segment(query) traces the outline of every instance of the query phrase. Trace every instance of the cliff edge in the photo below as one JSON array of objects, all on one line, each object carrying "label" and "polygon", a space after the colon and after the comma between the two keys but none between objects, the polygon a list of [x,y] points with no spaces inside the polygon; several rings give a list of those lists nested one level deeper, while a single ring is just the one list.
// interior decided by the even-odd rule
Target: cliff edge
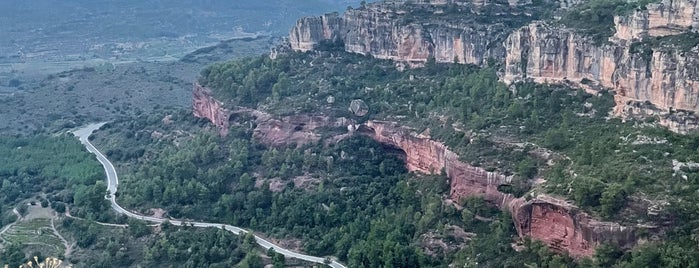
[{"label": "cliff edge", "polygon": [[500,192],[497,187],[511,184],[512,177],[485,170],[460,161],[458,155],[447,148],[443,143],[432,140],[428,137],[420,135],[408,128],[402,127],[395,123],[382,121],[369,121],[359,127],[358,132],[380,142],[397,147],[406,153],[406,164],[409,170],[432,174],[444,171],[450,180],[450,199],[455,200],[475,196],[482,197],[489,203],[511,213],[518,234],[542,241],[552,249],[561,252],[566,252],[575,257],[592,256],[598,246],[607,243],[617,245],[623,248],[632,248],[636,243],[636,228],[612,222],[599,221],[564,200],[541,194],[530,200],[515,197],[511,194]]},{"label": "cliff edge", "polygon": [[695,115],[699,110],[699,50],[693,40],[697,39],[694,32],[699,23],[698,0],[663,0],[614,17],[614,35],[603,43],[595,42],[575,29],[567,28],[549,17],[539,14],[556,6],[567,8],[585,1],[546,2],[546,8],[522,1],[510,1],[508,5],[488,3],[481,1],[418,1],[414,3],[390,2],[368,4],[356,9],[348,9],[342,16],[336,13],[300,19],[290,32],[289,41],[291,48],[298,51],[308,51],[324,43],[335,44],[346,51],[392,60],[413,67],[420,66],[432,59],[436,62],[487,65],[490,59],[503,64],[502,82],[532,81],[542,83],[567,83],[590,90],[614,90],[616,101],[614,115],[624,118],[657,118],[659,123],[678,133],[687,133],[699,129],[699,117]]}]

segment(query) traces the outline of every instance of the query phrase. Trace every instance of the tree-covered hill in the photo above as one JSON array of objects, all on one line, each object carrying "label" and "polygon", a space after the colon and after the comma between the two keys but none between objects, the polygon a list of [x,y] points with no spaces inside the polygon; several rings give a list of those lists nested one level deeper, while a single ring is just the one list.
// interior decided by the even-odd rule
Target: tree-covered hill
[{"label": "tree-covered hill", "polygon": [[[582,90],[556,85],[516,84],[509,87],[497,81],[497,64],[485,68],[429,62],[425,68],[398,71],[392,62],[335,51],[330,45],[327,51],[283,54],[273,60],[265,56],[216,64],[204,70],[199,82],[212,89],[216,97],[229,105],[257,108],[279,116],[307,114],[352,118],[361,122],[370,119],[392,120],[421,131],[429,128],[432,137],[447,144],[470,164],[516,176],[512,189],[504,189],[521,196],[544,193],[565,197],[600,218],[631,224],[655,225],[659,231],[640,235],[651,242],[626,253],[612,246],[600,248],[594,259],[576,261],[544,251],[542,245],[523,240],[524,250],[516,253],[510,245],[515,236],[508,215],[488,209],[479,199],[463,200],[463,211],[443,202],[448,190],[440,178],[405,173],[399,160],[385,153],[384,146],[356,137],[331,146],[323,143],[287,148],[268,147],[253,138],[251,117],[232,125],[229,136],[222,138],[204,130],[191,129],[184,134],[161,124],[163,115],[127,122],[117,122],[99,135],[98,142],[114,150],[144,149],[143,153],[122,159],[125,190],[120,197],[127,205],[141,208],[162,207],[174,216],[215,219],[252,228],[279,238],[302,238],[304,250],[312,254],[333,254],[349,264],[368,267],[417,265],[430,267],[454,264],[516,267],[535,263],[553,266],[610,267],[696,265],[697,202],[696,197],[698,175],[690,163],[697,161],[697,136],[681,136],[656,127],[653,121],[627,122],[608,117],[613,98],[607,92],[592,96]],[[362,99],[369,108],[369,114],[358,118],[347,109],[354,99]],[[207,125],[186,115],[177,115],[179,125]],[[437,250],[427,245],[451,240],[447,245],[460,245]],[[472,237],[455,236],[452,225],[476,236]],[[159,138],[154,132],[179,133],[176,138]],[[649,215],[643,206],[656,206],[657,212]],[[303,177],[314,183],[300,188]],[[535,152],[549,152],[547,157]]]}]

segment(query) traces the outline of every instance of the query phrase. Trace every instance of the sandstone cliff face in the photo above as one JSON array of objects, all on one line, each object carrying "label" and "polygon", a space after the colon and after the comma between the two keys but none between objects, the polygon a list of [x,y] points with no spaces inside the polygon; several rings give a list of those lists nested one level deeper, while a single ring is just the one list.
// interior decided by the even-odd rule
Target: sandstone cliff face
[{"label": "sandstone cliff face", "polygon": [[615,24],[617,32],[615,37],[622,40],[638,40],[648,36],[658,36],[675,35],[696,29],[699,24],[699,14],[697,6],[699,2],[695,0],[663,0],[658,3],[648,4],[644,10],[635,10],[629,15],[615,18]]},{"label": "sandstone cliff face", "polygon": [[343,41],[345,51],[373,56],[377,58],[406,62],[415,67],[423,64],[432,57],[438,62],[453,62],[475,64],[485,64],[488,58],[502,57],[504,51],[500,43],[505,37],[504,26],[499,24],[480,24],[448,19],[455,14],[444,14],[442,9],[426,9],[422,11],[436,18],[428,22],[422,21],[418,15],[405,10],[405,6],[400,4],[385,3],[367,5],[363,8],[347,10],[341,18],[334,14],[328,14],[318,17],[302,18],[291,30],[289,40],[292,49],[299,51],[308,51],[322,41]]},{"label": "sandstone cliff face", "polygon": [[522,200],[516,200],[517,205],[512,206],[512,213],[516,228],[520,235],[526,235],[541,241],[556,251],[570,253],[573,257],[592,256],[595,252],[596,247],[604,243],[609,243],[628,248],[634,245],[636,240],[634,228],[623,226],[617,223],[599,221],[592,218],[572,205],[548,196],[541,195],[527,203]]},{"label": "sandstone cliff face", "polygon": [[513,178],[472,166],[459,160],[458,155],[450,150],[443,144],[392,122],[371,121],[358,126],[351,120],[344,118],[334,119],[322,116],[299,115],[277,118],[267,113],[253,109],[241,108],[231,111],[224,108],[220,102],[212,98],[208,89],[195,84],[194,91],[194,114],[198,117],[207,118],[220,129],[222,135],[226,134],[230,122],[237,123],[238,117],[251,116],[257,125],[252,136],[266,144],[272,146],[295,144],[299,145],[320,140],[320,135],[313,130],[322,127],[339,127],[350,126],[348,130],[356,130],[360,134],[366,135],[380,142],[400,149],[405,152],[408,170],[432,174],[445,171],[450,180],[450,196],[454,201],[464,197],[480,196],[490,203],[511,213],[517,230],[520,236],[528,236],[542,241],[555,250],[567,252],[573,256],[591,256],[597,246],[603,243],[614,243],[623,247],[631,247],[635,242],[635,230],[615,223],[597,221],[575,207],[561,200],[541,195],[530,201],[498,191],[498,186],[510,184]]},{"label": "sandstone cliff face", "polygon": [[239,117],[244,116],[251,116],[256,125],[252,135],[263,143],[270,146],[277,146],[295,144],[300,146],[307,143],[318,142],[322,136],[313,130],[322,127],[344,127],[354,124],[354,121],[343,117],[335,119],[325,116],[294,115],[281,118],[275,118],[270,114],[257,110],[245,108],[239,108],[232,110],[225,108],[221,102],[212,97],[210,90],[195,83],[193,90],[193,114],[195,117],[208,119],[218,128],[220,136],[225,136],[228,134],[230,123],[236,124]]},{"label": "sandstone cliff face", "polygon": [[678,34],[686,31],[690,29],[696,29],[697,25],[699,25],[699,14],[697,9],[699,1],[694,0],[663,0],[658,3],[649,4],[646,11],[648,15],[648,28],[650,36],[661,36],[673,34]]},{"label": "sandstone cliff face", "polygon": [[648,16],[648,12],[634,11],[631,15],[627,16],[616,16],[614,20],[616,32],[614,37],[618,40],[624,40],[635,41],[640,40],[648,36],[649,24]]},{"label": "sandstone cliff face", "polygon": [[[490,59],[506,59],[502,80],[508,83],[528,79],[538,82],[550,82],[569,81],[590,89],[584,82],[615,90],[617,99],[616,116],[641,115],[658,117],[660,123],[675,131],[682,133],[699,129],[693,122],[699,121],[699,116],[688,115],[677,121],[671,111],[699,112],[699,54],[699,50],[685,51],[670,49],[640,51],[632,49],[632,43],[651,38],[678,34],[699,29],[698,0],[663,0],[615,19],[616,33],[609,44],[597,45],[570,29],[534,22],[512,32],[497,22],[481,23],[463,18],[478,16],[477,7],[487,5],[490,1],[422,0],[411,6],[401,3],[369,4],[361,8],[348,10],[341,16],[335,13],[299,20],[290,33],[291,49],[306,52],[322,41],[342,41],[346,51],[407,63],[411,66],[420,66],[432,58],[439,62],[453,62],[483,65]],[[653,104],[657,109],[641,111],[631,106],[646,102]],[[583,2],[579,0],[557,1],[560,7],[567,8]],[[456,14],[448,9],[465,6],[463,14]],[[509,1],[511,6],[519,6],[527,1]],[[509,9],[514,15],[518,9]]]},{"label": "sandstone cliff face", "polygon": [[457,155],[441,143],[420,135],[411,130],[390,122],[371,121],[359,127],[358,133],[367,135],[380,142],[400,148],[406,153],[406,163],[409,171],[418,171],[430,174],[444,170],[450,179],[450,193],[453,200],[471,196],[481,196],[487,201],[511,213],[517,230],[520,236],[528,236],[543,242],[553,249],[579,257],[593,255],[596,247],[604,243],[611,243],[627,248],[635,244],[635,229],[615,223],[598,221],[563,200],[541,195],[529,201],[498,191],[498,186],[510,184],[512,178],[471,166],[459,160]]},{"label": "sandstone cliff face", "polygon": [[253,117],[256,125],[253,136],[264,144],[270,146],[278,146],[295,144],[299,146],[310,143],[318,142],[321,138],[320,134],[315,132],[316,129],[323,127],[340,127],[345,128],[346,126],[354,124],[354,121],[343,117],[335,119],[325,116],[297,115],[275,118],[271,115],[262,111],[245,108],[239,108],[231,113],[231,117],[235,117],[241,115],[249,115]]},{"label": "sandstone cliff face", "polygon": [[[645,30],[640,30],[634,26],[644,27],[641,22],[627,23],[617,19],[618,24],[631,25],[626,28],[621,27],[617,34],[617,44],[595,45],[571,30],[539,23],[533,23],[512,33],[505,42],[506,50],[504,81],[509,83],[514,81],[528,79],[538,82],[570,81],[581,85],[590,82],[614,90],[618,106],[614,109],[617,115],[629,114],[630,104],[641,102],[649,102],[661,111],[683,110],[688,111],[699,111],[699,54],[696,50],[690,51],[681,51],[677,49],[655,50],[647,54],[643,52],[634,52],[629,44],[636,39],[652,34]],[[696,129],[697,125],[682,125],[673,129],[680,132]],[[668,116],[661,113],[654,113],[661,116],[662,120],[670,120]],[[674,124],[665,124],[671,127]]]},{"label": "sandstone cliff face", "polygon": [[210,90],[196,83],[195,82],[193,90],[193,116],[200,118],[208,118],[219,130],[219,134],[223,136],[227,135],[229,126],[229,117],[230,111],[224,107],[221,102],[213,98]]},{"label": "sandstone cliff face", "polygon": [[[322,40],[335,40],[339,37],[341,21],[337,12],[318,17],[307,17],[300,19],[297,23],[297,27],[294,27],[291,32],[289,41],[295,50],[306,51],[312,50],[315,45]],[[298,25],[303,25],[303,27],[298,27]]]},{"label": "sandstone cliff face", "polygon": [[656,116],[661,124],[679,133],[685,133],[699,129],[696,123],[699,119],[693,114],[699,110],[699,52],[696,48],[686,52],[679,48],[645,49],[645,51],[634,50],[633,43],[656,37],[685,33],[695,29],[699,23],[698,0],[663,0],[659,3],[649,4],[645,10],[635,10],[631,14],[615,18],[616,34],[610,40],[610,44],[596,45],[569,29],[550,26],[544,23],[532,23],[510,34],[505,43],[506,50],[504,80],[509,83],[514,81],[528,79],[538,82],[554,82],[566,80],[584,86],[593,84],[614,90],[617,105],[614,110],[615,114],[624,118]]},{"label": "sandstone cliff face", "polygon": [[409,171],[417,171],[429,174],[439,174],[443,169],[451,180],[450,196],[455,200],[469,196],[482,196],[487,200],[501,207],[505,207],[515,198],[511,195],[500,193],[496,187],[511,183],[512,177],[508,177],[492,172],[488,172],[481,168],[473,167],[459,160],[458,155],[447,148],[444,144],[432,140],[428,137],[416,134],[413,130],[401,127],[395,123],[378,121],[370,121],[360,127],[358,131],[373,138],[379,142],[397,147],[406,152],[406,164]]}]

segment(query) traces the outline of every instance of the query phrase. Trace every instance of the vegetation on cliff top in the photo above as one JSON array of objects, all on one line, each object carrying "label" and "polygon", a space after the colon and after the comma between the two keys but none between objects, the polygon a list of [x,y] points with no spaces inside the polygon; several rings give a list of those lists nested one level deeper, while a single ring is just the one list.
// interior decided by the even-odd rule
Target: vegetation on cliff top
[{"label": "vegetation on cliff top", "polygon": [[[497,82],[496,67],[481,69],[470,66],[429,63],[423,68],[398,72],[391,62],[334,51],[290,54],[272,60],[262,57],[217,64],[203,71],[199,82],[213,89],[216,96],[229,104],[260,108],[278,115],[305,113],[349,117],[361,121],[369,119],[387,119],[413,126],[420,132],[428,126],[433,137],[445,142],[471,164],[506,173],[516,173],[519,181],[511,191],[517,194],[527,193],[533,177],[542,176],[547,182],[534,191],[545,191],[565,196],[602,217],[617,220],[672,224],[664,227],[672,239],[665,243],[623,254],[613,250],[600,252],[596,262],[604,260],[621,265],[635,263],[654,255],[650,263],[672,265],[665,256],[680,254],[688,257],[678,261],[690,266],[694,257],[692,234],[696,231],[699,208],[692,193],[698,188],[687,182],[699,179],[699,174],[689,168],[673,173],[671,159],[687,162],[698,161],[696,152],[699,147],[694,136],[682,136],[642,124],[626,123],[605,117],[613,104],[610,94],[594,96],[560,86],[527,84],[518,84],[509,88]],[[282,166],[283,173],[261,173],[261,177],[291,178],[314,170],[300,151],[290,148],[282,152],[275,149],[261,154],[263,158],[272,157],[251,166]],[[308,237],[320,227],[302,227],[304,223],[291,221],[292,225],[278,228],[280,234]],[[241,225],[275,228],[269,218],[241,217],[245,213],[228,216]],[[362,99],[369,105],[370,113],[365,117],[353,117],[346,108],[353,99]],[[249,154],[257,150],[271,150],[249,145],[249,136],[234,125],[233,135]],[[201,207],[191,200],[169,208],[174,213],[197,213]],[[660,208],[660,214],[647,214],[643,207],[666,199],[672,205]],[[350,147],[332,153],[322,148],[311,149],[317,156],[352,151],[358,147]],[[360,261],[359,256],[348,255],[335,243],[335,253],[350,261]],[[170,176],[156,170],[143,169],[138,177]],[[534,154],[538,147],[553,150],[552,158]],[[135,206],[153,201],[134,192]],[[294,189],[287,186],[280,194],[267,193],[273,201]],[[337,185],[336,180],[323,180],[322,187],[350,187]],[[314,193],[299,192],[296,200],[313,199]],[[305,246],[311,252],[334,253],[329,251],[318,251],[317,244],[311,243]],[[351,179],[351,187],[374,182]],[[239,204],[253,202],[256,198],[240,196]],[[231,178],[249,182],[249,176],[238,175]],[[195,191],[203,180],[200,176],[191,188]],[[229,207],[233,211],[244,212],[246,207]],[[210,137],[202,140],[205,145],[216,140]],[[337,227],[343,229],[346,222],[339,221]],[[435,218],[454,219],[446,214]],[[268,213],[266,204],[259,213]],[[278,156],[288,160],[271,161]],[[635,206],[627,206],[627,200],[632,200]],[[157,192],[166,193],[167,189],[161,187]],[[549,159],[555,162],[555,166],[548,166]],[[373,174],[385,180],[385,174]],[[264,195],[267,187],[263,186],[260,194]],[[375,252],[381,257],[389,252]],[[348,201],[334,200],[335,205]],[[218,148],[233,148],[224,144]],[[334,173],[334,177],[347,176]]]},{"label": "vegetation on cliff top", "polygon": [[568,27],[575,29],[580,33],[589,37],[596,44],[602,44],[607,42],[608,38],[615,34],[614,16],[625,15],[630,14],[633,10],[640,9],[644,9],[650,3],[657,2],[658,0],[627,1],[623,0],[591,0],[576,6],[562,16],[559,22]]},{"label": "vegetation on cliff top", "polygon": [[[119,200],[128,207],[143,208],[162,207],[170,216],[223,222],[250,228],[280,239],[302,239],[301,247],[305,252],[321,256],[334,255],[351,267],[443,267],[448,264],[500,266],[513,267],[521,263],[571,263],[572,259],[555,255],[536,243],[531,244],[533,250],[524,255],[516,253],[510,245],[516,235],[511,221],[511,217],[485,205],[482,199],[461,200],[464,209],[459,210],[442,199],[449,192],[446,177],[408,174],[400,158],[382,145],[362,136],[353,137],[334,144],[312,144],[300,147],[268,148],[251,137],[251,121],[233,125],[230,133],[225,139],[198,127],[201,121],[175,116],[171,125],[163,125],[160,115],[113,123],[97,134],[95,141],[102,147],[128,149],[134,147],[146,148],[144,156],[117,162],[121,175]],[[177,132],[172,125],[191,127],[188,131],[173,139]],[[156,131],[166,136],[150,135]]]},{"label": "vegetation on cliff top", "polygon": [[[481,69],[469,66],[428,63],[426,68],[397,72],[392,63],[333,51],[333,55],[313,56],[309,54],[290,54],[273,61],[263,57],[215,65],[204,71],[200,82],[212,88],[218,97],[236,105],[260,107],[279,115],[307,113],[352,117],[346,106],[354,99],[363,99],[370,107],[369,116],[357,120],[378,119],[396,120],[415,127],[420,131],[429,128],[433,137],[445,142],[471,164],[492,168],[504,173],[518,173],[524,182],[537,174],[525,171],[531,166],[546,168],[546,159],[534,157],[528,152],[535,147],[515,147],[517,140],[544,147],[567,156],[570,161],[558,161],[563,171],[579,174],[580,178],[574,178],[554,167],[546,185],[548,191],[568,196],[584,206],[588,206],[610,218],[623,208],[625,197],[641,192],[665,198],[679,182],[654,179],[672,173],[672,165],[669,158],[653,152],[670,152],[673,158],[684,162],[697,161],[696,148],[691,137],[686,137],[651,128],[635,128],[633,124],[605,118],[613,103],[610,95],[591,96],[580,90],[572,91],[561,86],[526,84],[514,85],[515,93],[504,85],[497,82],[496,67]],[[673,139],[672,144],[634,144],[634,139]],[[498,134],[514,142],[497,142]],[[336,100],[333,104],[324,102],[330,95]],[[602,187],[587,187],[588,183],[598,183]],[[601,198],[605,190],[609,188],[608,198]],[[637,161],[642,155],[650,161]],[[581,196],[592,196],[593,201],[587,200]],[[593,192],[577,193],[588,188]],[[617,184],[626,185],[621,192]],[[455,126],[467,131],[456,131]],[[527,189],[515,189],[521,193]]]}]

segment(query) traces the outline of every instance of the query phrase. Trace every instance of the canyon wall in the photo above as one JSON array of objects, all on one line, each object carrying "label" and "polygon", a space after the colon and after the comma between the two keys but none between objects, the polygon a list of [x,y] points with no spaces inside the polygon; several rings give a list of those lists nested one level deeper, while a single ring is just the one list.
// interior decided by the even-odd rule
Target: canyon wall
[{"label": "canyon wall", "polygon": [[607,88],[615,91],[616,106],[614,110],[616,115],[624,117],[657,116],[662,124],[679,133],[684,133],[698,129],[696,113],[699,109],[699,51],[678,45],[684,40],[676,40],[660,46],[640,42],[657,39],[666,36],[687,33],[694,29],[699,21],[697,10],[697,0],[664,0],[659,3],[649,4],[645,10],[635,10],[628,15],[614,18],[616,34],[610,38],[609,43],[596,44],[573,30],[540,22],[534,22],[511,33],[505,42],[506,53],[503,80],[507,83],[523,80],[531,80],[537,82],[572,82],[586,88]]},{"label": "canyon wall", "polygon": [[[439,5],[420,9],[423,14],[411,14],[402,3],[377,3],[365,5],[361,8],[347,10],[341,17],[335,13],[300,19],[290,32],[289,42],[292,49],[299,51],[309,51],[323,41],[343,43],[345,51],[408,63],[412,66],[420,66],[433,57],[437,62],[479,64],[485,64],[489,58],[498,58],[504,55],[503,47],[499,45],[506,36],[505,26],[499,23],[483,24],[453,19],[461,15],[469,16],[468,11],[461,14],[439,8]],[[427,15],[434,16],[433,20],[426,21],[421,17]]]},{"label": "canyon wall", "polygon": [[345,128],[356,123],[352,120],[344,117],[336,118],[331,118],[327,116],[310,115],[302,114],[276,118],[270,114],[262,111],[246,108],[238,108],[231,112],[232,122],[237,123],[237,117],[244,116],[251,116],[256,125],[252,136],[266,145],[271,146],[295,145],[299,146],[320,141],[321,135],[314,130],[323,127]]},{"label": "canyon wall", "polygon": [[[695,51],[681,51],[677,49],[657,50],[642,52],[632,51],[630,46],[608,44],[604,45],[595,45],[571,30],[539,23],[533,23],[512,33],[506,41],[507,55],[505,59],[505,72],[503,79],[507,83],[519,80],[530,79],[539,82],[553,82],[565,80],[581,84],[586,80],[616,91],[619,100],[647,101],[664,110],[674,109],[692,111],[699,111],[699,54]],[[628,31],[630,36],[635,35],[633,31]]]},{"label": "canyon wall", "polygon": [[212,96],[212,92],[207,88],[195,83],[193,89],[193,116],[200,118],[205,118],[212,122],[218,129],[221,136],[227,136],[231,124],[235,124],[246,123],[244,117],[250,117],[254,122],[256,126],[253,132],[253,136],[265,144],[271,146],[277,146],[293,144],[300,146],[309,143],[318,142],[322,136],[313,130],[323,127],[339,127],[344,128],[355,123],[353,120],[342,117],[338,118],[331,118],[326,116],[296,115],[284,117],[279,119],[265,112],[248,108],[238,107],[232,110],[224,107],[223,103],[217,100]]},{"label": "canyon wall", "polygon": [[[538,196],[529,201],[499,191],[497,187],[511,184],[512,177],[474,167],[460,160],[457,154],[450,150],[443,144],[392,122],[372,121],[359,125],[350,119],[342,118],[333,119],[325,116],[297,115],[278,118],[258,110],[243,108],[229,110],[223,107],[221,102],[214,99],[209,90],[195,83],[194,90],[194,116],[208,118],[220,131],[221,135],[226,135],[229,124],[246,123],[248,119],[253,119],[256,125],[253,136],[265,144],[272,146],[279,146],[293,144],[299,145],[320,141],[321,135],[314,131],[321,127],[347,127],[352,132],[368,136],[379,142],[398,148],[405,152],[407,168],[411,171],[416,171],[428,174],[437,174],[444,171],[450,180],[450,199],[457,200],[465,197],[478,196],[503,210],[510,212],[519,235],[532,237],[545,243],[553,249],[579,257],[592,255],[596,247],[604,243],[613,243],[627,249],[635,244],[635,228],[630,228],[614,223],[597,221],[574,206],[561,200],[543,195]],[[341,139],[349,134],[338,136],[330,140]]]},{"label": "canyon wall", "polygon": [[223,136],[227,135],[229,127],[229,117],[230,111],[224,107],[221,102],[213,98],[210,90],[196,83],[193,85],[193,116],[200,118],[208,118],[219,130],[219,134]]},{"label": "canyon wall", "polygon": [[444,170],[450,179],[450,195],[453,200],[471,196],[480,196],[490,203],[511,213],[516,229],[520,236],[528,236],[543,242],[551,248],[560,252],[567,252],[574,257],[592,256],[597,246],[607,242],[629,249],[636,243],[635,228],[627,227],[617,223],[598,221],[571,204],[559,199],[541,194],[529,201],[499,191],[498,186],[510,184],[512,178],[472,166],[459,160],[458,156],[441,143],[391,122],[369,121],[358,128],[357,132],[371,137],[377,141],[397,147],[406,153],[406,163],[409,171],[417,171],[429,174],[438,173]]},{"label": "canyon wall", "polygon": [[[323,41],[342,43],[346,51],[406,63],[410,66],[421,66],[430,59],[440,62],[452,62],[485,65],[489,59],[504,60],[504,71],[500,76],[505,83],[526,80],[541,82],[571,82],[584,88],[597,90],[605,88],[615,91],[616,100],[615,115],[627,118],[657,117],[660,123],[674,131],[684,133],[699,129],[699,117],[694,114],[699,107],[699,50],[667,46],[652,48],[639,42],[670,35],[678,35],[699,29],[698,0],[663,0],[614,19],[616,33],[607,43],[597,44],[571,29],[536,21],[514,30],[499,22],[498,16],[488,21],[488,16],[509,12],[514,16],[528,11],[518,10],[516,1],[510,3],[514,8],[484,15],[476,7],[489,1],[422,0],[412,5],[397,2],[368,4],[358,9],[348,9],[342,16],[336,13],[301,19],[292,29],[289,39],[292,50],[307,51]],[[563,9],[582,1],[557,1]],[[639,104],[652,103],[652,109],[639,110]],[[462,6],[466,7],[456,13],[453,8]],[[474,18],[486,18],[486,22]]]}]

